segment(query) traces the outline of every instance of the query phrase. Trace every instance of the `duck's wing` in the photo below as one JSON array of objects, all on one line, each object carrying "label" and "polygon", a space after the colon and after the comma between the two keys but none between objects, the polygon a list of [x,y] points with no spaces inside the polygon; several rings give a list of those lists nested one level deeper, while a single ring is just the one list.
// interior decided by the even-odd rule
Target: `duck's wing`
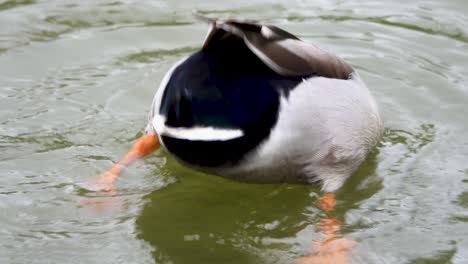
[{"label": "duck's wing", "polygon": [[316,75],[330,78],[343,79],[348,79],[353,71],[352,67],[341,58],[314,45],[306,43],[290,33],[277,27],[270,25],[264,25],[249,21],[228,20],[224,21],[219,21],[203,17],[198,17],[212,25],[204,42],[203,49],[209,49],[216,45],[224,39],[233,34],[243,39],[245,43],[252,52],[269,67],[278,74],[285,76],[307,76]]}]

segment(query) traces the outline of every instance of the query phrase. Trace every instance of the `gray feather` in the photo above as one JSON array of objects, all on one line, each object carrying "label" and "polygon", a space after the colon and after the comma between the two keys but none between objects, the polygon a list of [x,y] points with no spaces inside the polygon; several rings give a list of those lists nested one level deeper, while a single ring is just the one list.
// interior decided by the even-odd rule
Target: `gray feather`
[{"label": "gray feather", "polygon": [[302,41],[292,34],[277,27],[268,25],[262,25],[252,21],[242,21],[234,20],[218,21],[200,16],[196,17],[210,23],[212,26],[203,44],[203,48],[207,48],[214,42],[219,41],[228,34],[233,34],[244,40],[249,49],[257,55],[266,65],[279,74],[286,76],[307,76],[316,75],[329,78],[344,79],[348,79],[353,71],[352,67],[341,58],[314,45],[306,43]]}]

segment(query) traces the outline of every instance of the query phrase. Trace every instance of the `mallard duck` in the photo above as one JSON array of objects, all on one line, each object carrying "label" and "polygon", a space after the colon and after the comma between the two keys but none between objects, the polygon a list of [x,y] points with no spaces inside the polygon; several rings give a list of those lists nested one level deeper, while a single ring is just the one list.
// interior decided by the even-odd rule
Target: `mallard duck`
[{"label": "mallard duck", "polygon": [[365,84],[352,66],[336,55],[312,44],[305,43],[292,34],[275,26],[229,19],[224,21],[206,19],[211,26],[201,49],[176,63],[166,74],[162,80],[152,103],[145,135],[136,144],[126,158],[101,178],[106,182],[113,182],[124,166],[134,159],[147,155],[162,144],[167,151],[183,164],[194,169],[240,181],[263,183],[286,182],[319,184],[324,192],[330,193],[336,191],[364,160],[381,138],[383,127],[377,104]]}]

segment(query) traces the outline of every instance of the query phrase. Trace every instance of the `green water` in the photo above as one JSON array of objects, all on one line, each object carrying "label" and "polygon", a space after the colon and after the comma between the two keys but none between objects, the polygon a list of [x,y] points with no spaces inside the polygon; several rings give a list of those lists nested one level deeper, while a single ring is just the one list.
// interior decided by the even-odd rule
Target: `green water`
[{"label": "green water", "polygon": [[283,27],[307,41],[316,43],[336,52],[355,66],[377,99],[385,119],[386,132],[382,143],[337,194],[338,204],[332,216],[344,222],[339,235],[359,243],[349,253],[350,263],[468,263],[468,2],[460,0],[438,1],[331,1],[266,1],[260,0],[212,1],[136,1],[97,1],[26,0],[0,2],[0,263],[292,263],[295,259],[310,254],[311,240],[322,239],[316,225],[326,214],[316,205],[322,195],[316,187],[303,185],[258,185],[233,182],[220,178],[196,173],[179,165],[162,151],[132,166],[118,181],[116,193],[93,193],[80,189],[77,184],[82,180],[107,170],[127,152],[143,130],[152,97],[163,75],[175,61],[199,48],[207,30],[207,25],[196,22],[191,15],[194,11],[212,17],[238,17],[254,19]]}]

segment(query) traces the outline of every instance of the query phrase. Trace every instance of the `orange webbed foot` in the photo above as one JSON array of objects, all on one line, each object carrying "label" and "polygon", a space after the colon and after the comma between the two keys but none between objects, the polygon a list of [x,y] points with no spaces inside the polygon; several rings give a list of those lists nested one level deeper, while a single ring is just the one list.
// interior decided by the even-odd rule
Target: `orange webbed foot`
[{"label": "orange webbed foot", "polygon": [[120,174],[125,167],[130,164],[136,160],[144,157],[148,155],[153,152],[160,147],[159,139],[157,135],[152,135],[148,134],[141,137],[134,145],[131,151],[125,156],[123,160],[116,164],[113,168],[106,172],[101,174],[96,178],[91,178],[84,181],[83,183],[79,184],[81,187],[90,191],[110,191],[115,190],[114,184]]},{"label": "orange webbed foot", "polygon": [[115,186],[114,184],[116,180],[117,176],[109,171],[102,174],[97,177],[95,177],[87,179],[79,184],[80,187],[85,189],[89,191],[113,191],[115,190]]},{"label": "orange webbed foot", "polygon": [[112,188],[103,193],[95,193],[90,195],[86,195],[80,198],[79,205],[88,211],[96,215],[100,215],[119,212],[125,212],[128,208],[128,203],[125,199],[119,192],[114,189],[116,188]]},{"label": "orange webbed foot", "polygon": [[99,176],[88,179],[78,185],[81,187],[90,191],[106,191],[106,194],[97,196],[85,197],[80,201],[80,205],[98,214],[100,214],[113,211],[117,209],[126,210],[128,206],[126,202],[115,188],[115,183],[118,177],[126,166],[127,166],[136,160],[144,157],[157,150],[160,146],[158,135],[148,134],[141,137],[134,145],[131,151],[125,156],[123,160],[116,164],[113,168],[106,172],[99,175]]},{"label": "orange webbed foot", "polygon": [[99,176],[90,178],[79,184],[80,186],[81,187],[87,190],[92,191],[114,191],[115,189],[115,183],[121,171],[123,166],[120,164],[116,164],[112,169],[101,174]]}]

